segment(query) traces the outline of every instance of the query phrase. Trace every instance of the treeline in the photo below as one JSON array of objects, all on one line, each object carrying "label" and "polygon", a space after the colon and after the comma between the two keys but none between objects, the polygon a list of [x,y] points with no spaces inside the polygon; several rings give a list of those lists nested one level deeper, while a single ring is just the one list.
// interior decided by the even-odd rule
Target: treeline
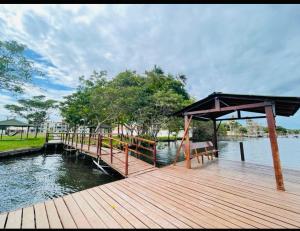
[{"label": "treeline", "polygon": [[113,78],[109,79],[106,71],[94,72],[87,78],[83,76],[79,78],[80,84],[74,93],[65,97],[60,106],[61,114],[67,123],[75,129],[84,121],[85,125],[91,126],[110,125],[113,127],[119,126],[123,126],[132,133],[134,132],[141,136],[156,137],[160,129],[167,129],[171,133],[177,134],[183,127],[183,120],[180,118],[170,117],[171,114],[194,101],[190,96],[185,88],[186,78],[184,75],[178,75],[166,74],[161,68],[154,66],[153,70],[147,71],[143,74],[139,74],[134,71],[127,70],[118,74]]}]

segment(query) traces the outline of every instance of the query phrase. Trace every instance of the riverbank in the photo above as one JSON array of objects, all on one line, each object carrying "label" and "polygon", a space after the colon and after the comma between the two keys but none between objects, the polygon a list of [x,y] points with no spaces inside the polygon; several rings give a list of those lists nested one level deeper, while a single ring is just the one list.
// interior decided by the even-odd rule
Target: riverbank
[{"label": "riverbank", "polygon": [[20,139],[20,137],[15,137],[5,136],[4,135],[2,140],[0,140],[0,152],[4,152],[17,150],[22,149],[41,148],[42,148],[45,142],[45,137],[44,135],[40,135],[36,138],[33,137],[35,136],[29,136],[29,138],[27,139]]}]

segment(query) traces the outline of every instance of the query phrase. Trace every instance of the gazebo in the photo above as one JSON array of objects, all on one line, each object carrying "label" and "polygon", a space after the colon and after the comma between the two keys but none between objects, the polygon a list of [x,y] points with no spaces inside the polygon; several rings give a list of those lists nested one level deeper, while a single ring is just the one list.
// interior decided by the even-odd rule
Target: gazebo
[{"label": "gazebo", "polygon": [[21,133],[21,138],[22,140],[23,132],[23,128],[26,127],[27,127],[27,139],[28,137],[29,128],[33,126],[30,125],[15,119],[7,119],[9,120],[0,121],[1,136],[1,140],[2,140],[3,132],[3,130],[7,129],[7,127],[20,127],[22,128]]},{"label": "gazebo", "polygon": [[[266,118],[268,126],[269,137],[271,146],[277,189],[285,191],[280,160],[279,150],[278,148],[275,116],[284,116],[288,117],[294,115],[300,107],[300,97],[291,97],[273,96],[255,95],[233,94],[228,94],[220,92],[214,92],[206,97],[172,114],[176,116],[184,117],[185,125],[183,140],[185,139],[185,145],[186,167],[191,169],[189,133],[189,127],[192,119],[206,121],[212,120],[213,122],[214,133],[213,140],[214,145],[217,150],[217,131],[222,120],[238,120],[249,119]],[[241,116],[241,111],[250,112],[265,114],[264,115],[254,116]],[[224,118],[223,116],[237,111],[237,117],[233,118]],[[217,127],[217,121],[220,121],[218,125]],[[218,153],[216,153],[216,157],[218,157]]]}]

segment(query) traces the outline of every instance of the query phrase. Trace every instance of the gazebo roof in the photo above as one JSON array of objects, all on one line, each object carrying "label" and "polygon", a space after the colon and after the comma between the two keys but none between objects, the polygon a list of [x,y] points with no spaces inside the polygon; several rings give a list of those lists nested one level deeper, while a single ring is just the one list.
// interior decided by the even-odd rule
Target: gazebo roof
[{"label": "gazebo roof", "polygon": [[[261,106],[253,107],[241,107],[244,105],[270,103],[275,106],[275,114],[281,116],[290,116],[296,113],[300,106],[300,97],[289,97],[277,96],[255,95],[235,94],[231,94],[219,92],[214,92],[206,97],[174,113],[173,115],[178,116],[183,116],[186,114],[193,114],[195,119],[215,119],[238,110],[243,111],[259,113],[265,113],[265,109]],[[221,110],[216,110],[215,107],[216,99],[218,100]],[[227,110],[222,110],[222,107],[227,107]]]},{"label": "gazebo roof", "polygon": [[30,125],[15,119],[10,119],[8,120],[0,121],[0,127],[7,127],[11,126],[18,127],[25,127],[30,126]]}]

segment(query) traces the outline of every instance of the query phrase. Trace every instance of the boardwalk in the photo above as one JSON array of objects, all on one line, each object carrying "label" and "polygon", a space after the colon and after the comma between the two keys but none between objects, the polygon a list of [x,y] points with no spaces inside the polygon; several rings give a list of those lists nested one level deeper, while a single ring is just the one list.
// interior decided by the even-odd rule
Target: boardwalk
[{"label": "boardwalk", "polygon": [[[101,158],[104,162],[122,175],[125,176],[125,168],[124,164],[125,160],[125,155],[124,151],[113,149],[113,161],[111,164],[110,150],[111,149],[107,148],[102,147],[102,154]],[[128,175],[125,177],[129,177],[144,173],[150,171],[157,169],[156,167],[129,154],[128,159]],[[93,145],[92,145],[88,149],[88,145],[84,144],[82,150],[82,152],[92,157],[97,158],[97,147]],[[78,146],[77,144],[79,150],[81,147],[79,143]],[[77,147],[74,143],[73,148]]]},{"label": "boardwalk", "polygon": [[239,162],[228,161],[220,159],[208,162],[202,166],[192,163],[193,169],[189,170],[183,167],[184,163],[178,163],[178,166],[169,166],[89,189],[44,202],[8,213],[0,214],[0,228],[118,228],[291,228],[300,227],[300,171],[284,170],[285,183],[287,192],[276,191],[274,187],[273,169],[269,167]]}]

